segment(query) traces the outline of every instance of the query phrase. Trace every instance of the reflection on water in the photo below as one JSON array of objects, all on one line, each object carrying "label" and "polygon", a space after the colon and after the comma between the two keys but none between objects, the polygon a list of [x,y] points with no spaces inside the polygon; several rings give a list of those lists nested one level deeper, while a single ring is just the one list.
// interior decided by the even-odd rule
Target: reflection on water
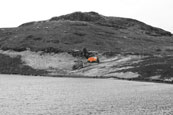
[{"label": "reflection on water", "polygon": [[173,114],[173,85],[165,84],[160,84],[139,82],[125,81],[110,79],[96,79],[74,78],[64,78],[42,77],[22,76],[4,75],[0,75],[0,115],[56,115],[117,115],[128,115],[137,114],[135,115],[144,114],[155,114],[159,115],[166,114]]}]

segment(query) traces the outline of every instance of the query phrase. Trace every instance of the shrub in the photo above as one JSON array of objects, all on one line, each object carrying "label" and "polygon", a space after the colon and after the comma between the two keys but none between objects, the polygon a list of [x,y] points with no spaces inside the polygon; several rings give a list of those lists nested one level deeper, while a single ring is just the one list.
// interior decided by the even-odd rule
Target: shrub
[{"label": "shrub", "polygon": [[29,66],[25,65],[21,60],[21,56],[13,57],[13,58],[9,56],[2,54],[0,54],[0,73],[3,74],[14,74],[29,75],[42,75],[47,74],[47,71],[43,70],[38,70],[34,69]]},{"label": "shrub", "polygon": [[83,68],[83,62],[82,61],[78,61],[73,65],[72,69],[74,70]]}]

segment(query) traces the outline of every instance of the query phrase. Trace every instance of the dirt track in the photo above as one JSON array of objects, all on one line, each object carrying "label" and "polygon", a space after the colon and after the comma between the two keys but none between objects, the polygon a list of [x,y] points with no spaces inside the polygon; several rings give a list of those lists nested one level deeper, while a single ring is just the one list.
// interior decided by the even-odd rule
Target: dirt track
[{"label": "dirt track", "polygon": [[22,76],[4,75],[0,75],[0,115],[39,115],[37,114],[45,115],[75,115],[112,115],[142,115],[147,114],[164,115],[169,115],[173,114],[173,85],[165,84],[125,81],[110,79],[96,79],[74,78],[62,78],[42,77]]}]

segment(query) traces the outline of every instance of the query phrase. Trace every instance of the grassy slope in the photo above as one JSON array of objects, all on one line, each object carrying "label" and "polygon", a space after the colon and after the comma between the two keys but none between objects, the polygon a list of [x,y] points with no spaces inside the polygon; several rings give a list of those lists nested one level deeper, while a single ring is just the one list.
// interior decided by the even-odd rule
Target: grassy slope
[{"label": "grassy slope", "polygon": [[[141,62],[133,64],[129,64],[122,66],[124,67],[128,66],[132,66],[134,68],[124,69],[117,72],[126,72],[130,71],[133,72],[137,73],[136,72],[140,75],[137,79],[142,80],[149,80],[166,81],[172,81],[173,83],[173,58],[172,56],[168,56],[160,57],[152,56],[154,57],[148,57],[144,58]],[[157,77],[154,77],[155,76]]]},{"label": "grassy slope", "polygon": [[[0,62],[0,73],[5,74],[12,74],[33,75],[60,76],[79,77],[84,76],[82,77],[104,78],[110,78],[110,77],[122,79],[135,80],[140,80],[166,82],[172,83],[173,81],[173,74],[172,70],[173,64],[172,65],[173,57],[171,56],[165,56],[161,57],[155,56],[148,56],[143,57],[135,55],[125,55],[127,56],[120,55],[116,55],[109,57],[101,56],[100,54],[100,58],[101,62],[99,64],[95,63],[84,63],[84,67],[79,69],[73,70],[72,69],[75,60],[81,59],[80,57],[73,57],[69,54],[65,53],[55,54],[30,52],[30,51],[19,52],[9,51],[1,51],[0,58],[0,60],[4,60]],[[86,60],[87,59],[82,59],[85,62]]]},{"label": "grassy slope", "polygon": [[65,51],[73,49],[78,49],[80,50],[85,47],[91,50],[96,50],[102,52],[108,51],[121,52],[145,53],[152,54],[162,54],[164,53],[169,54],[173,53],[172,48],[173,42],[173,38],[171,33],[158,28],[155,28],[138,21],[130,19],[125,18],[111,17],[106,17],[93,12],[87,13],[83,13],[78,12],[58,17],[51,18],[50,20],[38,22],[32,22],[23,24],[17,28],[1,29],[0,32],[0,43],[1,49],[12,49],[17,51],[24,50],[27,48],[29,48],[34,51],[51,49],[55,52]]},{"label": "grassy slope", "polygon": [[[52,52],[56,53],[63,52],[75,53],[69,51],[79,49],[80,50],[85,47],[90,50],[98,51],[103,53],[106,55],[113,55],[120,54],[124,55],[128,53],[134,54],[145,55],[150,56],[142,61],[142,62],[134,64],[135,63],[127,63],[118,65],[124,67],[131,66],[134,68],[124,69],[115,72],[133,72],[139,74],[141,80],[150,78],[154,76],[161,76],[157,79],[163,80],[172,78],[172,57],[167,55],[173,55],[173,38],[171,33],[161,29],[150,26],[136,20],[124,18],[112,17],[106,17],[93,12],[86,13],[76,12],[74,13],[58,17],[54,17],[49,20],[45,21],[25,23],[18,27],[14,28],[4,28],[0,29],[0,48],[3,50],[8,50],[23,51],[29,48],[33,51],[43,51],[48,53]],[[0,73],[9,73],[30,74],[39,75],[44,73],[46,71],[39,70],[35,70],[28,66],[24,65],[20,58],[20,57],[11,58],[10,56],[1,55],[1,60],[6,60],[3,62],[0,61],[1,70],[0,68]],[[111,70],[111,75],[115,75],[114,70],[117,66],[117,65],[113,65],[114,68],[110,68]],[[93,74],[90,70],[97,69],[97,66],[92,66],[92,65],[87,68]],[[162,55],[162,57],[154,57],[151,55]],[[104,69],[101,64],[98,68]],[[87,70],[86,72],[88,75],[89,73]],[[115,62],[110,64],[117,63]],[[96,76],[98,75],[96,72]]]}]

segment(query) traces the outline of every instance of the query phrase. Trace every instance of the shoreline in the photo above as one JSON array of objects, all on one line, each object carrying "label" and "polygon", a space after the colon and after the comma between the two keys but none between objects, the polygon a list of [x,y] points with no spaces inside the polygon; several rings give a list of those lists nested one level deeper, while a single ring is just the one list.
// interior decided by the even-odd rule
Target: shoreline
[{"label": "shoreline", "polygon": [[18,76],[26,76],[31,77],[29,76],[36,77],[45,77],[60,78],[83,78],[87,79],[85,78],[92,79],[112,79],[116,80],[131,81],[139,82],[154,83],[169,84],[173,84],[173,82],[166,81],[156,80],[147,79],[133,78],[121,78],[113,76],[105,76],[107,77],[103,76],[89,76],[75,75],[29,75],[15,74],[0,74],[1,75],[8,75],[15,76],[13,75]]}]

